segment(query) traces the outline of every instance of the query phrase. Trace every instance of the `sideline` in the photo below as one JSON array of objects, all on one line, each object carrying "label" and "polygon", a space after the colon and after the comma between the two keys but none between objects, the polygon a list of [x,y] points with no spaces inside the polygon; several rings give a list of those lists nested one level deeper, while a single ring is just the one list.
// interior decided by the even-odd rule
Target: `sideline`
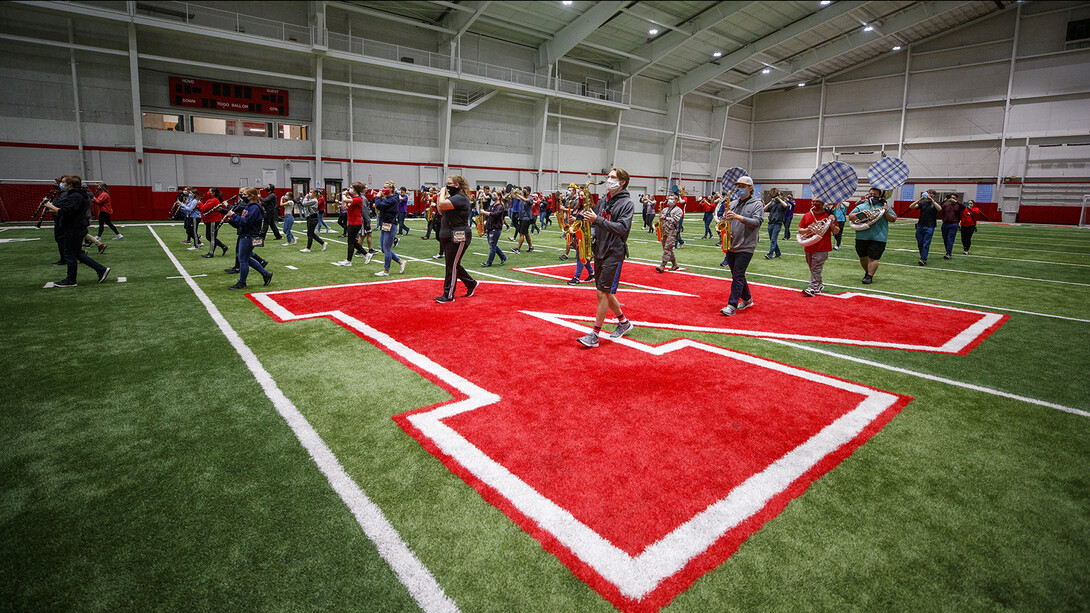
[{"label": "sideline", "polygon": [[794,342],[770,338],[764,338],[764,340],[798,349],[804,350],[850,361],[869,366],[909,375],[953,386],[959,387],[1053,409],[1084,417],[1090,418],[1090,412],[1058,404],[968,383],[906,369],[813,347]]},{"label": "sideline", "polygon": [[458,607],[445,593],[434,577],[403,540],[381,511],[352,479],[320,436],[292,402],[280,389],[272,377],[206,294],[199,287],[149,223],[148,229],[247,366],[265,393],[342,500],[353,514],[367,537],[375,544],[378,554],[386,561],[413,598],[424,611],[459,611]]},{"label": "sideline", "polygon": [[[998,306],[974,303],[896,292],[831,283],[825,283],[829,287],[845,288],[852,291],[870,293],[884,294],[909,298],[917,300],[925,300],[978,308],[998,310],[1006,312],[1023,314],[1086,323],[1090,323],[1090,319],[1086,319],[1038,312],[1028,311]],[[808,280],[747,271],[747,276],[756,276],[807,284]],[[684,264],[684,266],[695,269],[714,270],[729,274],[729,269],[725,266],[720,268],[690,264]],[[659,264],[659,260],[632,257],[631,260]]]}]

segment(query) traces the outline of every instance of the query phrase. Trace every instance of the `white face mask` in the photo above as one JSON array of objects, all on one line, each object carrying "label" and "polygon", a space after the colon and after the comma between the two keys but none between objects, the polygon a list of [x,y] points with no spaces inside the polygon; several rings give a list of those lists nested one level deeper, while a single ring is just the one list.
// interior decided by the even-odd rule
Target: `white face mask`
[{"label": "white face mask", "polygon": [[619,180],[611,177],[606,179],[606,185],[607,189],[611,194],[620,190],[621,184]]}]

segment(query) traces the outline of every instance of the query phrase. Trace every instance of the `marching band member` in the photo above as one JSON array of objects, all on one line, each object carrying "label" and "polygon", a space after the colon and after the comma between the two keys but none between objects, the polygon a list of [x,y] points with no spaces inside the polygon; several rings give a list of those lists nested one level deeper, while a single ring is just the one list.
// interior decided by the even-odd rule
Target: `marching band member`
[{"label": "marching band member", "polygon": [[[252,204],[259,204],[257,196],[257,189],[250,187],[240,189],[235,205],[228,211],[235,216],[239,216]],[[242,242],[248,242],[252,244],[252,238],[245,238],[243,234],[244,230],[243,226],[235,226],[237,232],[235,261],[233,267],[224,270],[225,273],[234,274],[240,273],[241,267],[241,259],[240,257]],[[268,267],[268,262],[255,252],[251,250],[250,258],[257,261],[263,267]],[[260,222],[254,222],[258,224],[260,229]],[[226,214],[224,219],[226,222]]]},{"label": "marching band member", "polygon": [[965,208],[959,201],[957,194],[951,194],[941,203],[942,225],[941,229],[945,250],[944,259],[948,260],[952,258],[952,252],[963,212]]},{"label": "marching band member", "polygon": [[920,199],[912,203],[908,209],[919,209],[919,217],[915,227],[915,236],[919,253],[918,266],[926,266],[930,247],[936,224],[937,214],[942,211],[937,199],[937,195],[934,190],[930,190],[921,195]]},{"label": "marching band member", "polygon": [[65,175],[59,179],[58,186],[59,195],[45,204],[45,208],[53,214],[55,231],[59,228],[60,234],[59,244],[62,250],[63,260],[67,268],[65,279],[54,283],[54,287],[77,287],[78,264],[82,263],[90,267],[96,272],[100,284],[106,279],[111,269],[103,266],[88,256],[82,249],[83,238],[88,235],[88,231],[91,209],[90,195],[82,186],[82,178],[76,175]]},{"label": "marching band member", "polygon": [[664,272],[667,262],[671,264],[671,272],[679,269],[674,252],[674,248],[677,240],[678,225],[684,213],[678,203],[678,197],[673,194],[669,194],[666,205],[659,215],[663,236],[662,245],[663,249],[662,264],[655,269],[660,273]]},{"label": "marching band member", "polygon": [[844,225],[846,224],[848,203],[846,202],[841,202],[834,208],[833,213],[836,226],[836,232],[835,236],[836,242],[833,249],[838,251],[842,243]]},{"label": "marching band member", "polygon": [[326,249],[327,245],[325,241],[317,235],[318,225],[322,223],[321,216],[321,208],[323,201],[320,197],[317,189],[311,189],[307,196],[302,200],[302,207],[307,220],[307,245],[305,249],[299,249],[303,253],[310,253],[313,242],[317,242],[322,245],[322,252]]},{"label": "marching band member", "polygon": [[353,182],[346,192],[346,197],[342,202],[346,215],[347,259],[339,262],[333,262],[334,265],[343,266],[351,266],[353,255],[358,254],[365,257],[365,264],[369,264],[371,257],[369,251],[363,249],[359,241],[360,234],[363,224],[363,213],[364,203],[362,195],[364,187],[361,183]]},{"label": "marching band member", "polygon": [[871,284],[887,242],[888,234],[888,223],[896,221],[897,217],[891,206],[887,208],[887,202],[879,188],[872,187],[868,191],[867,199],[859,203],[847,217],[851,221],[858,222],[863,220],[865,213],[872,211],[871,216],[885,210],[870,227],[857,231],[855,248],[865,273],[862,280],[862,284]]},{"label": "marching band member", "polygon": [[96,186],[92,203],[97,210],[97,217],[99,224],[97,237],[101,238],[105,225],[115,232],[114,240],[122,239],[123,235],[119,232],[112,222],[111,217],[113,212],[109,190],[106,183],[101,183]]},{"label": "marching band member", "polygon": [[764,207],[760,199],[754,197],[754,187],[752,179],[748,176],[742,176],[735,183],[736,200],[729,205],[724,212],[723,217],[731,226],[732,241],[725,260],[731,271],[732,278],[731,289],[727,306],[720,310],[722,315],[733,316],[736,312],[753,306],[753,300],[745,274],[756,247],[760,227],[763,221]]},{"label": "marching band member", "polygon": [[711,200],[707,197],[702,197],[699,201],[703,215],[703,219],[705,227],[705,232],[702,239],[714,238],[714,234],[711,229],[711,224],[714,219],[714,212],[717,203],[715,201],[718,195],[713,192]]},{"label": "marching band member", "polygon": [[961,216],[961,237],[963,248],[963,254],[968,255],[971,244],[971,239],[976,230],[977,222],[977,218],[987,219],[976,205],[975,200],[968,200]]},{"label": "marching band member", "polygon": [[385,181],[382,192],[375,200],[375,205],[378,212],[378,224],[380,228],[380,246],[384,254],[384,269],[374,274],[378,276],[388,276],[391,260],[400,264],[399,272],[404,272],[406,261],[400,258],[393,250],[398,202],[399,198],[394,192],[395,183],[391,181]]},{"label": "marching band member", "polygon": [[596,231],[592,243],[593,259],[598,262],[598,273],[596,277],[597,307],[594,330],[577,340],[586,347],[597,347],[601,329],[608,311],[612,311],[619,322],[609,338],[619,339],[633,328],[632,324],[624,315],[615,295],[620,278],[623,261],[627,254],[626,242],[630,232],[634,209],[634,205],[627,190],[630,178],[626,171],[615,167],[610,170],[606,182],[608,198],[599,200],[596,210],[585,210],[581,212],[584,219],[590,222]]},{"label": "marching band member", "polygon": [[274,185],[270,183],[264,189],[267,194],[260,199],[264,210],[264,218],[262,230],[262,234],[263,240],[267,235],[268,230],[271,226],[274,234],[274,240],[280,240],[281,236],[277,225],[278,211],[277,199],[275,195],[275,189]]},{"label": "marching band member", "polygon": [[439,224],[440,221],[436,204],[437,200],[437,193],[434,187],[430,188],[425,196],[425,215],[427,219],[426,224],[426,233],[421,240],[427,240],[431,238],[433,229],[438,234]]},{"label": "marching band member", "polygon": [[790,239],[790,231],[792,219],[793,219],[795,204],[793,197],[789,196],[785,199],[786,205],[786,209],[784,213],[784,239]]},{"label": "marching band member", "polygon": [[439,236],[440,243],[445,259],[444,293],[434,299],[439,303],[454,302],[454,295],[459,279],[466,286],[465,297],[472,297],[479,283],[473,279],[462,265],[461,260],[471,241],[472,235],[469,222],[470,204],[466,192],[470,189],[467,181],[460,175],[451,175],[446,178],[444,189],[439,194],[437,205],[443,213]]},{"label": "marching band member", "polygon": [[512,217],[516,224],[516,232],[519,238],[517,246],[510,251],[513,253],[519,254],[524,239],[528,246],[528,252],[533,252],[534,250],[529,234],[533,216],[530,203],[520,188],[514,187],[507,197],[511,203]]},{"label": "marching band member", "polygon": [[218,231],[222,224],[223,216],[222,194],[218,188],[211,187],[206,194],[206,200],[199,206],[205,222],[206,238],[210,247],[208,253],[204,254],[201,258],[212,258],[218,246],[222,251],[221,255],[226,255],[229,247],[218,238]]},{"label": "marching band member", "polygon": [[491,194],[480,196],[479,202],[483,202],[488,207],[482,214],[487,216],[485,230],[489,246],[489,253],[487,261],[481,265],[488,268],[493,265],[494,258],[498,255],[501,261],[501,265],[506,263],[507,258],[498,244],[503,230],[503,219],[505,215],[504,207],[499,200],[491,198]]},{"label": "marching band member", "polygon": [[297,205],[295,200],[292,196],[291,192],[287,192],[281,197],[280,205],[284,207],[284,216],[283,231],[287,242],[282,246],[289,246],[298,242],[293,233],[291,233],[291,229],[294,224],[295,215],[298,214]]},{"label": "marching band member", "polygon": [[255,239],[261,241],[261,233],[265,216],[265,212],[256,187],[245,187],[240,191],[248,202],[246,208],[239,214],[232,210],[226,215],[225,220],[231,225],[239,229],[240,240],[238,246],[239,280],[227,289],[234,290],[245,289],[248,273],[251,266],[262,275],[265,287],[269,285],[274,274],[266,270],[256,258],[252,257]]},{"label": "marching band member", "polygon": [[[832,228],[835,217],[827,222],[828,226],[820,240],[804,247],[806,261],[811,273],[810,284],[801,292],[808,297],[813,297],[823,291],[822,273],[823,267],[832,249]],[[805,238],[810,229],[815,223],[823,222],[831,216],[824,203],[815,198],[812,202],[811,209],[803,216],[797,233],[799,237]]]},{"label": "marching band member", "polygon": [[[764,207],[764,211],[768,213],[767,220],[767,227],[770,240],[770,247],[768,253],[764,254],[766,259],[779,258],[782,254],[778,244],[779,233],[783,225],[788,207],[780,198],[780,194],[778,188],[773,188],[768,191],[771,199]],[[784,237],[789,238],[789,235]]]},{"label": "marching band member", "polygon": [[187,225],[187,236],[191,236],[192,244],[186,250],[196,250],[203,247],[203,243],[200,239],[199,230],[199,226],[201,222],[201,213],[199,209],[199,201],[196,194],[196,190],[192,188],[187,188],[185,192],[184,201],[182,202],[181,209],[185,215],[185,222]]},{"label": "marching band member", "polygon": [[410,229],[405,223],[409,201],[409,196],[406,187],[401,187],[399,191],[399,200],[397,217],[398,227],[398,235],[402,234],[402,232],[406,235],[410,234]]}]

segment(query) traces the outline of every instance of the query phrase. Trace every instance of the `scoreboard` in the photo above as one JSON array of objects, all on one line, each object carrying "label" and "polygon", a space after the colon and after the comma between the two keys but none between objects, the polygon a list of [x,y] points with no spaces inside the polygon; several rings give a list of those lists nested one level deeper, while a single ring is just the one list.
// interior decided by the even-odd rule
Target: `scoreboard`
[{"label": "scoreboard", "polygon": [[282,89],[171,76],[169,80],[170,98],[172,106],[284,116],[288,115],[288,91]]}]

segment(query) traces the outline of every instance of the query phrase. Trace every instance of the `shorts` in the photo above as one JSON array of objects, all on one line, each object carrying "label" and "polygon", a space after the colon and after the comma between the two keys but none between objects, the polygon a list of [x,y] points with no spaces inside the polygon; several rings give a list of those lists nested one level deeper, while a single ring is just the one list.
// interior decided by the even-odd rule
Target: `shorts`
[{"label": "shorts", "polygon": [[362,224],[362,235],[372,234],[371,222],[370,218],[364,218]]},{"label": "shorts", "polygon": [[523,219],[518,222],[517,231],[520,234],[526,234],[528,233],[531,222],[529,219]]},{"label": "shorts", "polygon": [[596,262],[595,281],[596,289],[604,293],[612,294],[616,293],[621,273],[623,261],[623,257],[619,256],[611,256],[603,260]]},{"label": "shorts", "polygon": [[886,242],[862,239],[856,238],[855,247],[858,257],[862,258],[867,257],[873,260],[880,260],[886,246]]}]

